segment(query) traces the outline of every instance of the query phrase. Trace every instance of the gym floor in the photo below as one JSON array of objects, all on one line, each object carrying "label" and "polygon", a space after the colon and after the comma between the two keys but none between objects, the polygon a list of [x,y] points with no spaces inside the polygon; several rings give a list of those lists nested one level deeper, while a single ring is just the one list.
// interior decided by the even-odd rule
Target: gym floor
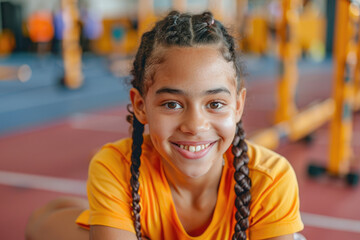
[{"label": "gym floor", "polygon": [[[128,125],[125,120],[128,88],[124,83],[123,79],[115,77],[109,70],[110,60],[89,54],[85,54],[83,60],[83,69],[86,81],[82,88],[75,90],[67,90],[58,83],[62,73],[62,62],[60,56],[49,55],[41,56],[29,54],[14,54],[9,57],[0,59],[0,65],[15,65],[28,64],[32,70],[32,77],[28,82],[22,83],[15,81],[0,81],[0,211],[0,239],[13,240],[24,239],[24,231],[27,220],[33,210],[52,199],[62,196],[77,196],[86,198],[86,189],[87,167],[92,155],[104,144],[128,136]],[[292,143],[285,141],[275,150],[287,158],[296,172],[299,184],[302,216],[305,227],[302,233],[307,239],[348,240],[360,239],[360,209],[357,204],[360,199],[360,187],[348,187],[343,179],[329,178],[310,179],[307,174],[307,166],[313,162],[325,165],[328,161],[329,135],[329,124],[326,124],[311,135],[313,140],[309,143],[303,142]],[[260,128],[271,126],[275,107],[276,73],[276,62],[272,57],[260,58],[246,56],[249,75],[247,82],[248,95],[244,118],[244,125],[249,135]],[[332,93],[332,64],[330,60],[318,63],[302,60],[299,64],[300,76],[296,98],[297,106],[301,109],[312,103],[328,98]],[[354,114],[352,149],[355,157],[353,164],[356,167],[360,153],[360,114]]]}]

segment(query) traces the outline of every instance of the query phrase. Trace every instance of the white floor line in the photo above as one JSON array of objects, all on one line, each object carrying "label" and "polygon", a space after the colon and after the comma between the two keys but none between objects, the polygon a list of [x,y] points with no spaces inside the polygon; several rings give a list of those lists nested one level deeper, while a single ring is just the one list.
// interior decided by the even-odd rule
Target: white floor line
[{"label": "white floor line", "polygon": [[[86,181],[68,179],[44,176],[34,175],[32,174],[16,173],[4,171],[0,171],[0,184],[17,187],[29,188],[30,189],[36,189],[49,191],[86,196]],[[350,232],[360,233],[360,220],[354,220],[327,216],[303,212],[301,212],[301,216],[305,226],[313,227]]]},{"label": "white floor line", "polygon": [[16,173],[4,171],[0,171],[0,184],[11,186],[18,187],[33,189],[37,189],[49,191],[65,193],[86,196],[86,181],[76,180],[44,176],[34,175],[32,174]]},{"label": "white floor line", "polygon": [[359,220],[355,220],[340,218],[333,217],[315,214],[309,213],[301,212],[301,216],[305,227],[308,226],[321,228],[341,231],[350,232],[360,233],[360,222]]}]

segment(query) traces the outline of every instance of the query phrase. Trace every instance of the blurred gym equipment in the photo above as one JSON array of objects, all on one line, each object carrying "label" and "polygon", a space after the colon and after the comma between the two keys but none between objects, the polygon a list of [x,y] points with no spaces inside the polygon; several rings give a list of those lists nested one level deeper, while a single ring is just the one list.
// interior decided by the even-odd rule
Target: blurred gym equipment
[{"label": "blurred gym equipment", "polygon": [[79,44],[80,38],[80,28],[79,23],[80,19],[79,12],[77,6],[77,0],[62,0],[62,7],[64,19],[64,27],[62,47],[63,47],[64,74],[63,82],[68,88],[73,89],[79,88],[83,84],[82,63],[82,51]]},{"label": "blurred gym equipment", "polygon": [[32,73],[31,69],[28,65],[24,64],[19,67],[13,66],[0,66],[0,81],[19,80],[20,82],[24,82],[28,81],[31,77]]}]

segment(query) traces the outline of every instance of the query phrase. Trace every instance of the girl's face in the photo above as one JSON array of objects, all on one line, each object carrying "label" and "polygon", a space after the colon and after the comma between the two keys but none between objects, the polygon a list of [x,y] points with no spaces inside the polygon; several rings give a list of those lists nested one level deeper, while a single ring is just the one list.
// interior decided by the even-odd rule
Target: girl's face
[{"label": "girl's face", "polygon": [[234,67],[223,58],[219,50],[213,46],[204,46],[200,47],[186,47],[182,48],[172,47],[165,51],[164,61],[155,68],[155,73],[151,84],[148,88],[144,99],[135,88],[131,90],[130,94],[135,113],[140,122],[148,124],[150,136],[154,146],[162,157],[165,165],[170,168],[171,172],[193,178],[200,177],[208,173],[222,162],[224,152],[228,149],[233,140],[237,123],[241,118],[245,97],[245,89],[238,93]]}]

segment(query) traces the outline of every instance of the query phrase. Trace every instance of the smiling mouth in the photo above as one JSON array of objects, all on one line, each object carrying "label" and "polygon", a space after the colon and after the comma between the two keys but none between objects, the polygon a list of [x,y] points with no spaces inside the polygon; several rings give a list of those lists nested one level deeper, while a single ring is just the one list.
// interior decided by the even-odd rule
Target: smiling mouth
[{"label": "smiling mouth", "polygon": [[211,143],[195,145],[187,145],[179,144],[173,143],[180,148],[193,153],[198,152],[199,152],[208,148],[211,144]]}]

